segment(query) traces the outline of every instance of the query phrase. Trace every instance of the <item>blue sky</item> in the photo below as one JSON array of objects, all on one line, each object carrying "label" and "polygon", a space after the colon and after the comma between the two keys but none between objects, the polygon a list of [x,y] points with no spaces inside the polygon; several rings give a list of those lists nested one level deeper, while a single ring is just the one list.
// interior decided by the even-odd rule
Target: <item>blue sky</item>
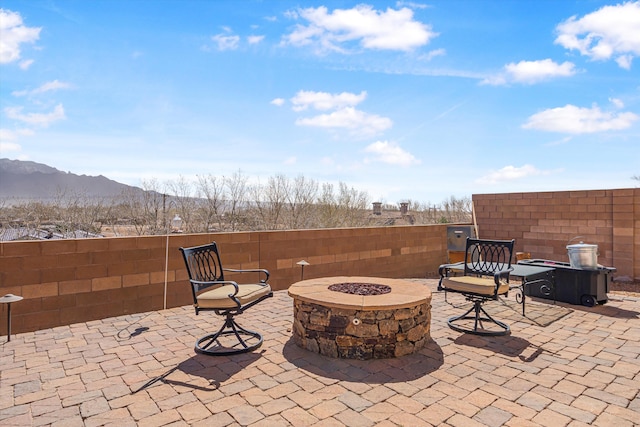
[{"label": "blue sky", "polygon": [[301,175],[325,184],[343,182],[388,204],[408,200],[437,203],[451,196],[461,197],[484,193],[626,188],[640,185],[632,176],[640,175],[640,1],[460,0],[416,2],[350,2],[110,0],[106,1],[0,0],[0,157],[35,161],[78,174],[99,175],[136,186],[152,178],[162,182],[201,175],[230,176],[239,171],[259,183],[278,173],[293,178]]}]

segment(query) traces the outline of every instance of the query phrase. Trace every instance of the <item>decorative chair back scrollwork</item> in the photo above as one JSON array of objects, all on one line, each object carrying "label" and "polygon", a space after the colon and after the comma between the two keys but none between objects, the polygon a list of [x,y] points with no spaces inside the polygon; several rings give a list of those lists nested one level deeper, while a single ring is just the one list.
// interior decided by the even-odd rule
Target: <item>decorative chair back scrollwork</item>
[{"label": "decorative chair back scrollwork", "polygon": [[[260,333],[248,330],[242,327],[235,321],[235,317],[256,304],[274,295],[268,283],[269,273],[266,269],[233,269],[223,268],[216,242],[210,244],[188,248],[180,248],[187,268],[196,315],[203,311],[212,311],[219,315],[224,317],[224,323],[218,331],[198,339],[195,346],[197,352],[209,355],[225,355],[242,353],[251,351],[261,346],[263,339]],[[240,284],[235,281],[225,280],[224,272],[235,273],[255,273],[259,279],[256,283]]]},{"label": "decorative chair back scrollwork", "polygon": [[[440,279],[438,289],[447,292],[461,293],[472,304],[471,308],[461,315],[452,317],[447,322],[450,327],[457,331],[481,335],[504,335],[510,333],[510,328],[507,324],[491,317],[482,306],[487,300],[497,300],[499,296],[508,294],[509,288],[509,273],[514,270],[511,265],[512,255],[515,240],[484,240],[467,238],[465,253],[464,272],[462,276],[453,275],[452,263],[441,265],[439,269]],[[491,325],[496,325],[498,329],[490,328]]]}]

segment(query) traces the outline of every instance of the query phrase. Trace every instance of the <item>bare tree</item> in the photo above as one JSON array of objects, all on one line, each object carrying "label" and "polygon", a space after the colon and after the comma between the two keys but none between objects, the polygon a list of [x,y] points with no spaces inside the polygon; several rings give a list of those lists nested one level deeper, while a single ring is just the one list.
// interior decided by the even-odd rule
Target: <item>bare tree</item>
[{"label": "bare tree", "polygon": [[244,222],[243,211],[247,206],[247,197],[248,189],[247,185],[248,177],[244,175],[241,171],[238,171],[230,177],[223,177],[225,191],[225,195],[228,203],[224,213],[226,231],[240,231],[242,222]]},{"label": "bare tree", "polygon": [[338,203],[335,196],[333,184],[327,183],[323,183],[320,195],[316,205],[317,214],[316,219],[316,226],[320,228],[330,228],[339,226],[340,220],[337,215],[338,211]]},{"label": "bare tree", "polygon": [[363,226],[368,220],[364,213],[367,209],[369,204],[369,197],[367,193],[350,188],[343,182],[339,182],[338,191],[335,195],[333,184],[323,184],[321,193],[317,204],[318,214],[318,226],[322,228]]},{"label": "bare tree", "polygon": [[310,228],[312,224],[314,205],[318,196],[318,183],[313,180],[307,179],[300,174],[289,187],[287,194],[286,212],[284,226],[288,229]]},{"label": "bare tree", "polygon": [[363,214],[367,210],[370,203],[370,197],[366,192],[357,190],[353,187],[349,188],[344,182],[339,182],[339,188],[338,199],[339,213],[342,220],[342,226],[351,227],[356,227],[366,225],[367,221],[367,217]]},{"label": "bare tree", "polygon": [[267,185],[262,185],[258,184],[251,186],[250,194],[258,216],[261,229],[274,230],[282,228],[282,218],[283,214],[290,190],[290,182],[282,173],[268,178]]},{"label": "bare tree", "polygon": [[[41,229],[44,224],[49,223],[55,218],[56,214],[54,209],[51,204],[29,200],[28,201],[7,207],[6,219],[4,221],[3,227],[9,229],[24,229],[22,235],[27,236],[37,233]],[[22,237],[20,236],[12,236],[15,237]]]},{"label": "bare tree", "polygon": [[[122,221],[132,226],[136,235],[143,235],[146,227],[146,223],[142,216],[142,194],[137,190],[133,188],[127,188],[120,195],[119,205],[122,217]],[[117,234],[115,228],[113,232]]]},{"label": "bare tree", "polygon": [[204,231],[223,230],[224,208],[224,180],[211,175],[205,176],[198,176],[197,193],[199,197],[204,199],[197,211],[199,220]]},{"label": "bare tree", "polygon": [[428,202],[420,202],[411,200],[407,200],[409,212],[410,210],[415,220],[415,224],[433,224],[437,222],[437,212],[438,208],[434,205],[432,205]]},{"label": "bare tree", "polygon": [[200,231],[197,224],[193,223],[196,216],[197,200],[194,196],[193,184],[181,175],[177,180],[167,182],[165,187],[171,196],[163,198],[163,217],[165,230],[170,231],[170,223],[176,214],[182,219],[181,229],[187,232],[193,232]]},{"label": "bare tree", "polygon": [[156,179],[151,180],[146,180],[142,182],[142,191],[132,188],[125,190],[121,195],[121,201],[120,206],[128,221],[133,227],[136,235],[148,235],[163,234],[166,230],[164,225],[163,210],[163,199],[164,189]]},{"label": "bare tree", "polygon": [[441,219],[446,217],[445,221],[440,220],[439,222],[470,222],[472,214],[472,201],[470,197],[464,197],[459,199],[452,195],[449,199],[445,199],[442,203],[442,214]]},{"label": "bare tree", "polygon": [[89,196],[86,192],[74,192],[67,189],[59,189],[54,199],[53,207],[56,211],[55,223],[57,232],[61,233],[65,238],[87,237],[91,234],[96,234],[100,233],[100,225],[99,220],[109,208],[105,198],[93,197]]},{"label": "bare tree", "polygon": [[[91,198],[84,194],[59,191],[50,203],[29,201],[9,206],[0,200],[0,219],[2,227],[26,227],[32,230],[25,235],[36,233],[49,223],[49,228],[69,237],[76,237],[77,231],[98,232],[101,225],[111,224],[115,235],[117,223],[125,227],[125,235],[163,234],[168,232],[171,219],[177,214],[182,218],[182,230],[189,232],[295,229],[307,228],[358,227],[371,224],[369,195],[340,181],[336,187],[329,183],[320,184],[301,175],[292,180],[281,174],[270,176],[265,184],[248,185],[248,176],[239,171],[228,177],[199,176],[196,184],[183,177],[162,184],[155,179],[142,181],[142,188],[130,188],[116,200]],[[410,200],[406,201],[410,214],[410,223],[424,224],[442,222],[471,222],[472,204],[470,197],[459,199],[452,196],[439,207]],[[397,210],[397,205],[384,203],[385,210]]]},{"label": "bare tree", "polygon": [[155,179],[142,181],[142,189],[145,190],[141,193],[142,205],[142,222],[146,224],[148,230],[146,234],[154,235],[159,234],[164,234],[166,230],[164,212],[164,203],[165,186]]}]

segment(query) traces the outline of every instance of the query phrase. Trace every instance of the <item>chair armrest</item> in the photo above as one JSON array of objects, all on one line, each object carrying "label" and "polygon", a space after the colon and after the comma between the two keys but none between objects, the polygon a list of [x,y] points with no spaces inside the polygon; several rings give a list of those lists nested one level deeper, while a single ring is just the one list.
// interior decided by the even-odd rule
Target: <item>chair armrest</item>
[{"label": "chair armrest", "polygon": [[[459,262],[455,263],[443,264],[439,266],[438,272],[441,277],[445,277],[446,273],[447,275],[450,269],[455,267],[464,266],[464,262]],[[464,267],[463,270],[464,272]]]},{"label": "chair armrest", "polygon": [[264,269],[235,269],[223,268],[223,271],[226,271],[236,273],[261,273],[265,275],[265,278],[260,280],[261,283],[266,283],[269,278],[270,274],[268,270]]},{"label": "chair armrest", "polygon": [[508,282],[508,278],[510,274],[510,272],[514,270],[514,267],[510,267],[508,268],[495,273],[494,275],[495,287],[495,295],[497,298],[499,288],[500,286],[500,281],[502,278],[506,278]]},{"label": "chair armrest", "polygon": [[239,289],[237,282],[233,281],[204,281],[190,280],[195,292],[196,293],[209,287],[216,285],[230,285],[234,286],[235,290],[234,294],[230,294],[232,297],[238,293]]},{"label": "chair armrest", "polygon": [[514,267],[510,267],[506,269],[499,271],[494,274],[494,279],[497,286],[500,284],[500,279],[504,277],[505,275],[507,279],[510,274],[514,269]]},{"label": "chair armrest", "polygon": [[[442,282],[444,278],[449,276],[449,272],[453,267],[465,266],[463,262],[459,262],[455,263],[443,264],[439,266],[438,273],[440,276],[440,281],[439,279],[437,290],[440,291],[445,290],[442,286]],[[463,271],[464,271],[464,267],[463,267]]]}]

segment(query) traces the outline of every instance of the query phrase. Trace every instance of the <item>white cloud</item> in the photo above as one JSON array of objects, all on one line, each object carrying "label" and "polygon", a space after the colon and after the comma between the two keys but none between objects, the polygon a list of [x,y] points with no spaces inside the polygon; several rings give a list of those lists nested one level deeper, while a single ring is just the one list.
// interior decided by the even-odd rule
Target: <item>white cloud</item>
[{"label": "white cloud", "polygon": [[24,60],[19,63],[19,68],[21,68],[23,70],[28,70],[30,67],[34,62],[34,60],[32,59],[27,59],[29,60]]},{"label": "white cloud", "polygon": [[371,144],[365,148],[365,152],[373,154],[377,156],[372,160],[368,159],[365,160],[366,163],[373,161],[396,165],[405,166],[420,164],[420,160],[415,158],[412,154],[402,149],[400,146],[393,142],[383,141],[378,141]]},{"label": "white cloud", "polygon": [[622,100],[615,98],[609,98],[609,100],[614,106],[614,107],[619,109],[624,108],[624,104]]},{"label": "white cloud", "polygon": [[35,133],[30,129],[25,129],[11,130],[4,128],[0,128],[0,154],[12,151],[13,152],[20,152],[22,148],[20,144],[19,145],[17,141],[23,136],[31,136]]},{"label": "white cloud", "polygon": [[303,118],[296,120],[296,125],[326,128],[339,128],[351,130],[353,135],[368,136],[374,135],[389,129],[392,125],[392,121],[388,118],[366,113],[358,110],[352,107],[346,107],[327,114],[323,114],[308,118]]},{"label": "white cloud", "polygon": [[337,94],[332,94],[324,92],[305,91],[301,90],[291,99],[294,111],[301,111],[305,110],[310,106],[315,109],[323,111],[341,108],[349,106],[355,106],[367,98],[367,92],[363,91],[359,94],[344,92]]},{"label": "white cloud", "polygon": [[71,87],[71,85],[67,83],[58,81],[59,80],[53,80],[53,81],[45,83],[40,87],[33,91],[33,93],[41,93],[62,89],[67,89]]},{"label": "white cloud", "polygon": [[333,166],[335,165],[335,161],[330,157],[326,156],[320,159],[320,163],[324,166]]},{"label": "white cloud", "polygon": [[217,35],[211,37],[217,46],[218,50],[222,51],[229,50],[233,50],[237,49],[239,45],[240,37],[236,35],[217,34]]},{"label": "white cloud", "polygon": [[11,142],[7,142],[3,141],[0,136],[0,153],[6,153],[12,151],[21,151],[21,147],[19,144]]},{"label": "white cloud", "polygon": [[477,183],[486,184],[493,184],[516,180],[532,176],[542,175],[546,175],[552,172],[539,170],[531,165],[525,165],[521,167],[506,166],[499,170],[493,171],[486,175],[476,180]]},{"label": "white cloud", "polygon": [[404,1],[397,1],[396,3],[396,7],[400,7],[405,6],[414,9],[426,9],[430,7],[429,5],[419,3]]},{"label": "white cloud", "polygon": [[285,101],[283,98],[276,98],[269,102],[273,105],[280,106],[284,105]]},{"label": "white cloud", "polygon": [[251,44],[257,44],[264,40],[265,36],[263,35],[251,35],[253,36],[248,36],[247,39],[250,45]]},{"label": "white cloud", "polygon": [[14,131],[4,128],[0,128],[0,141],[6,142],[18,140],[22,136],[31,136],[35,133],[30,129],[19,129]]},{"label": "white cloud", "polygon": [[442,56],[446,55],[446,50],[442,48],[438,49],[436,49],[431,51],[424,55],[420,56],[419,60],[429,61],[438,56]]},{"label": "white cloud", "polygon": [[629,70],[631,68],[631,64],[633,59],[633,55],[621,55],[615,59],[616,63],[622,68]]},{"label": "white cloud", "polygon": [[508,84],[512,82],[517,83],[532,84],[558,77],[567,77],[572,76],[576,73],[574,64],[570,62],[565,62],[560,64],[548,59],[533,61],[522,61],[505,65],[503,72],[497,75],[489,77],[481,82],[481,84],[498,85]]},{"label": "white cloud", "polygon": [[11,119],[21,121],[33,125],[38,125],[44,127],[46,127],[53,122],[65,119],[66,117],[62,104],[58,104],[51,113],[34,113],[22,114],[22,107],[8,107],[4,109],[5,114]]},{"label": "white cloud", "polygon": [[297,163],[297,159],[295,156],[291,156],[291,157],[286,158],[283,163],[283,164],[288,165],[293,165]]},{"label": "white cloud", "polygon": [[413,19],[413,11],[407,7],[397,10],[389,8],[385,11],[374,10],[372,6],[362,4],[350,9],[336,9],[331,12],[324,6],[316,8],[307,8],[288,13],[288,17],[307,20],[308,25],[298,24],[293,32],[283,38],[283,43],[298,46],[315,45],[316,51],[320,53],[330,51],[340,52],[344,53],[348,52],[348,43],[359,43],[361,48],[370,49],[409,51],[427,44],[433,38],[438,35],[429,26]]},{"label": "white cloud", "polygon": [[23,25],[22,18],[19,13],[14,12],[0,8],[0,63],[9,63],[20,59],[21,55],[20,46],[24,43],[32,43],[39,39],[41,28],[32,27],[30,28]]},{"label": "white cloud", "polygon": [[570,142],[574,137],[572,136],[566,136],[557,140],[551,141],[543,145],[548,146],[550,147],[553,146],[558,146],[566,144]]},{"label": "white cloud", "polygon": [[574,16],[559,24],[556,28],[559,35],[554,42],[570,50],[578,50],[582,55],[587,56],[594,60],[607,60],[614,57],[619,66],[626,69],[630,69],[633,57],[640,56],[640,2],[636,1],[606,6],[579,19]]},{"label": "white cloud", "polygon": [[0,142],[8,141],[12,140],[11,141],[16,139],[15,134],[11,130],[7,129],[0,128]]},{"label": "white cloud", "polygon": [[55,81],[48,82],[33,90],[29,91],[16,91],[12,92],[12,95],[16,96],[35,95],[47,92],[52,91],[71,88],[71,85],[67,83],[58,81],[59,80],[53,80]]},{"label": "white cloud", "polygon": [[305,111],[309,109],[331,112],[310,117],[296,119],[295,124],[301,126],[308,126],[329,129],[347,129],[353,137],[369,137],[380,133],[392,127],[392,121],[388,118],[360,111],[354,107],[366,99],[368,93],[364,90],[358,94],[347,92],[333,94],[325,92],[306,91],[300,90],[290,100],[293,110],[297,112]]},{"label": "white cloud", "polygon": [[582,108],[571,105],[545,110],[531,116],[522,127],[528,129],[575,134],[593,133],[614,130],[619,130],[628,128],[639,116],[633,113],[629,112],[614,113],[601,111],[599,107],[595,106],[591,108]]}]

